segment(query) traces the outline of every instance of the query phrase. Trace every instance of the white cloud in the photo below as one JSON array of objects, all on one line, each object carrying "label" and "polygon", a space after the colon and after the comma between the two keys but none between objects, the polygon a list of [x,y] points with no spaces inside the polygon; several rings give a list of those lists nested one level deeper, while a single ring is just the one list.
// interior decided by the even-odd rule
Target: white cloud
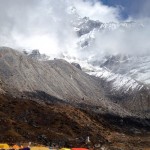
[{"label": "white cloud", "polygon": [[89,0],[84,1],[78,0],[74,0],[73,3],[75,6],[77,10],[80,15],[80,16],[84,17],[87,16],[94,20],[100,20],[102,22],[113,22],[111,21],[117,22],[120,17],[119,14],[119,10],[120,12],[119,8],[114,7],[110,7],[102,4],[100,1],[96,0],[91,0],[93,1]]},{"label": "white cloud", "polygon": [[102,21],[117,21],[118,13],[118,9],[108,7],[101,4],[96,1],[91,2],[91,1],[74,0],[70,2],[69,0],[38,0],[1,0],[0,11],[0,46],[8,46],[16,48],[39,49],[44,52],[49,54],[54,53],[56,54],[62,51],[66,51],[73,50],[75,46],[76,35],[73,33],[72,28],[69,22],[75,18],[68,14],[66,10],[70,5],[74,5],[77,9],[77,11],[82,17],[87,16],[93,19],[99,19]]},{"label": "white cloud", "polygon": [[[77,8],[77,13],[82,17],[87,16],[94,20],[99,20],[103,22],[119,22],[119,8],[109,7],[104,5],[96,0],[58,0],[1,0],[0,11],[0,46],[9,46],[14,48],[31,49],[40,49],[44,53],[51,55],[52,54],[57,55],[61,54],[62,51],[66,51],[70,54],[77,55],[79,51],[77,50],[75,45],[77,38],[75,33],[74,33],[70,22],[75,19],[74,16],[67,13],[67,8],[73,5]],[[110,52],[112,53],[127,52],[133,52],[148,51],[150,46],[148,41],[149,27],[145,26],[142,32],[140,29],[138,32],[132,31],[124,33],[118,32],[111,32],[104,34],[97,33],[96,37],[96,41],[94,45],[87,50],[90,54],[94,54],[99,57],[102,53],[106,53]],[[88,54],[83,52],[82,55],[88,55]]]},{"label": "white cloud", "polygon": [[26,48],[33,49],[40,49],[45,52],[50,54],[52,53],[56,53],[66,48],[68,44],[72,45],[70,38],[74,38],[75,36],[72,31],[72,29],[70,25],[70,17],[66,12],[67,4],[66,2],[65,4],[63,0],[53,1],[55,0],[42,0],[44,1],[38,0],[12,0],[14,1],[6,0],[1,0],[0,11],[0,34],[1,32],[0,39],[0,45],[6,46]]}]

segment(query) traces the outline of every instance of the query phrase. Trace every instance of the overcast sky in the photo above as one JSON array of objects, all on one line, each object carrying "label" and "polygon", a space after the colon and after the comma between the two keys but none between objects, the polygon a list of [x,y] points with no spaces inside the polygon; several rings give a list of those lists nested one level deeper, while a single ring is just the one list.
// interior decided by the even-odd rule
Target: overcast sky
[{"label": "overcast sky", "polygon": [[73,6],[76,8],[76,12],[81,18],[86,16],[93,20],[98,20],[105,23],[112,22],[117,22],[133,20],[138,23],[139,20],[141,24],[145,24],[144,28],[130,32],[111,32],[107,34],[100,34],[96,35],[97,45],[95,44],[91,47],[90,51],[99,57],[99,53],[101,56],[101,52],[112,51],[112,53],[119,52],[129,52],[133,51],[133,53],[143,51],[149,51],[150,44],[149,40],[150,30],[149,24],[150,20],[149,18],[150,14],[149,8],[150,4],[150,0],[84,0],[0,0],[0,46],[6,46],[18,49],[28,49],[26,50],[38,49],[47,54],[52,55],[56,55],[60,54],[65,51],[71,54],[78,54],[79,49],[77,46],[76,42],[78,38],[73,29],[71,21],[77,22],[76,15],[68,13],[68,9]]}]

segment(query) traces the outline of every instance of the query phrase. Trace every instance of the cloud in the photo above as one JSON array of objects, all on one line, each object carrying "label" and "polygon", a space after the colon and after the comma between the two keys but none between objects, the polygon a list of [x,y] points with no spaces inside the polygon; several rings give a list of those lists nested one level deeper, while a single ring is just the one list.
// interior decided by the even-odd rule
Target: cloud
[{"label": "cloud", "polygon": [[70,25],[70,15],[65,11],[67,7],[67,3],[66,3],[62,0],[55,1],[51,0],[42,0],[44,1],[38,0],[12,0],[14,1],[6,0],[1,0],[0,11],[0,21],[1,19],[0,26],[0,45],[2,45],[21,48],[32,49],[40,49],[50,54],[53,53],[57,53],[63,49],[67,48],[68,44],[72,45],[71,44],[69,39],[74,37],[75,36],[72,31],[72,29]]},{"label": "cloud", "polygon": [[71,21],[75,19],[73,15],[67,13],[67,8],[73,5],[77,8],[77,12],[82,17],[87,16],[93,19],[99,19],[102,21],[117,21],[118,15],[118,10],[114,8],[108,7],[103,5],[97,1],[92,1],[72,0],[71,2],[68,0],[56,0],[58,1],[51,0],[21,0],[1,0],[0,11],[0,46],[9,46],[14,48],[35,49],[39,49],[43,52],[50,54],[58,54],[64,51],[68,51],[71,53],[76,53],[74,49],[75,49],[76,34],[72,31]]},{"label": "cloud", "polygon": [[[101,53],[114,54],[119,54],[136,55],[141,55],[146,54],[150,52],[150,44],[149,40],[150,30],[149,26],[146,24],[142,23],[142,26],[140,21],[136,24],[130,28],[129,29],[121,30],[110,31],[106,33],[98,33],[96,39],[96,44],[95,42],[96,47]],[[144,24],[144,27],[143,25]]]},{"label": "cloud", "polygon": [[74,0],[73,3],[73,4],[76,8],[78,13],[79,13],[79,15],[83,17],[87,16],[92,19],[95,20],[100,20],[102,22],[110,22],[115,21],[113,22],[118,22],[119,19],[121,19],[119,14],[120,10],[119,7],[112,7],[104,5],[99,1],[97,0],[87,0],[83,1],[79,0]]},{"label": "cloud", "polygon": [[115,30],[107,30],[103,32],[99,32],[95,33],[95,38],[93,42],[92,43],[91,42],[89,47],[87,47],[80,52],[81,53],[80,56],[84,59],[90,58],[92,60],[90,61],[96,60],[100,60],[104,58],[105,56],[110,55],[124,55],[139,56],[143,55],[145,56],[150,55],[150,43],[149,41],[150,29],[149,25],[150,21],[148,20],[142,20],[142,24],[141,21],[137,22],[131,27],[129,27],[130,25],[125,29],[118,29],[118,28]]},{"label": "cloud", "polygon": [[[96,39],[94,43],[88,48],[85,51],[79,52],[79,49],[76,44],[78,38],[73,29],[71,22],[76,21],[77,13],[82,17],[87,16],[94,20],[99,20],[102,22],[118,22],[122,21],[120,17],[120,11],[119,7],[112,7],[104,5],[98,0],[41,0],[1,0],[0,11],[0,46],[8,46],[13,48],[30,50],[33,49],[39,49],[43,53],[51,55],[59,56],[63,52],[80,57],[85,56],[95,55],[99,58],[102,54],[111,53],[113,54],[118,53],[129,53],[133,52],[140,53],[149,51],[150,44],[149,46],[148,36],[150,32],[149,27],[146,25],[150,23],[146,19],[144,28],[137,30],[131,30],[124,32],[116,31],[112,31],[101,33],[96,33]],[[68,13],[68,9],[73,5],[77,10],[73,13]],[[143,10],[145,10],[145,13],[142,11],[141,16],[149,11],[146,4],[143,6]],[[144,21],[140,20],[142,22]]]}]

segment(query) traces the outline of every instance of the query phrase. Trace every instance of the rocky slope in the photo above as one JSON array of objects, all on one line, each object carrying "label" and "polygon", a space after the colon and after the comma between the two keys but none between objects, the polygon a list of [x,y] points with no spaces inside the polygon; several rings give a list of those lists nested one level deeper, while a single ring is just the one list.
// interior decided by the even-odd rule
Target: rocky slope
[{"label": "rocky slope", "polygon": [[[82,106],[87,105],[91,106],[91,109],[97,112],[102,113],[110,113],[117,114],[123,116],[136,116],[144,118],[149,118],[150,116],[149,110],[150,106],[150,102],[149,99],[150,97],[148,88],[139,83],[135,89],[129,88],[125,85],[134,85],[134,80],[130,78],[130,82],[122,84],[123,86],[118,88],[118,90],[115,88],[114,83],[119,87],[122,81],[123,83],[125,78],[118,74],[113,73],[107,69],[99,69],[88,73],[94,76],[90,76],[82,71],[80,68],[67,62],[63,60],[58,59],[52,60],[44,60],[40,61],[32,55],[27,55],[16,51],[12,49],[8,48],[1,47],[0,54],[1,55],[0,64],[1,93],[8,93],[14,96],[24,98],[29,97],[31,98],[49,100],[49,96],[57,97],[63,101],[63,102],[78,106]],[[109,67],[109,63],[104,63],[105,67]],[[100,78],[93,77],[95,76],[99,77]]]},{"label": "rocky slope", "polygon": [[[51,104],[39,101],[31,100],[26,99],[14,98],[9,95],[0,95],[0,130],[2,134],[0,136],[0,142],[6,142],[12,144],[17,142],[26,143],[32,141],[32,143],[40,143],[46,145],[55,145],[71,147],[82,147],[95,146],[95,149],[101,149],[115,150],[119,149],[134,150],[140,149],[147,150],[150,146],[150,131],[149,125],[145,123],[150,120],[140,120],[133,118],[121,118],[116,116],[110,115],[106,115],[91,113],[88,108],[84,110],[73,107],[67,104],[57,104],[55,103]],[[86,144],[86,139],[88,135],[92,143]],[[51,97],[48,99],[58,101],[58,99]],[[139,123],[143,121],[143,124]]]},{"label": "rocky slope", "polygon": [[13,96],[26,98],[27,97],[38,99],[42,99],[49,100],[49,96],[53,96],[59,98],[64,102],[79,106],[85,104],[98,107],[97,111],[102,112],[108,112],[116,114],[125,115],[132,115],[132,114],[119,105],[113,102],[107,97],[105,92],[100,82],[97,78],[90,76],[74,66],[63,60],[58,60],[56,59],[52,61],[40,61],[33,59],[28,56],[9,48],[4,48],[4,47],[0,49],[0,78],[2,83],[0,88],[7,93],[12,94]]}]

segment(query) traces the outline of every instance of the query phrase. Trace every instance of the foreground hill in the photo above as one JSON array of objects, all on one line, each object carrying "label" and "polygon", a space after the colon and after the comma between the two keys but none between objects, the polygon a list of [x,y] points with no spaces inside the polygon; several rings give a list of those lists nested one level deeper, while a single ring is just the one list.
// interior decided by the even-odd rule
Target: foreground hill
[{"label": "foreground hill", "polygon": [[[100,144],[100,147],[104,147],[110,149],[110,150],[119,148],[128,150],[129,149],[136,150],[141,148],[143,149],[150,148],[150,127],[148,124],[143,125],[139,122],[149,122],[149,120],[141,120],[130,118],[121,118],[116,116],[102,115],[98,115],[86,109],[82,110],[71,106],[66,104],[58,103],[60,104],[50,104],[42,102],[25,99],[24,100],[6,95],[0,95],[0,132],[2,133],[0,136],[0,142],[5,142],[12,143],[21,142],[25,143],[31,141],[37,143],[41,143],[47,145],[51,145],[52,143],[59,144],[63,146],[74,146],[72,147],[81,146],[86,146],[85,141],[86,137],[89,136],[91,141],[90,146],[92,146],[96,144]],[[57,98],[51,97],[50,100],[58,100]]]}]

